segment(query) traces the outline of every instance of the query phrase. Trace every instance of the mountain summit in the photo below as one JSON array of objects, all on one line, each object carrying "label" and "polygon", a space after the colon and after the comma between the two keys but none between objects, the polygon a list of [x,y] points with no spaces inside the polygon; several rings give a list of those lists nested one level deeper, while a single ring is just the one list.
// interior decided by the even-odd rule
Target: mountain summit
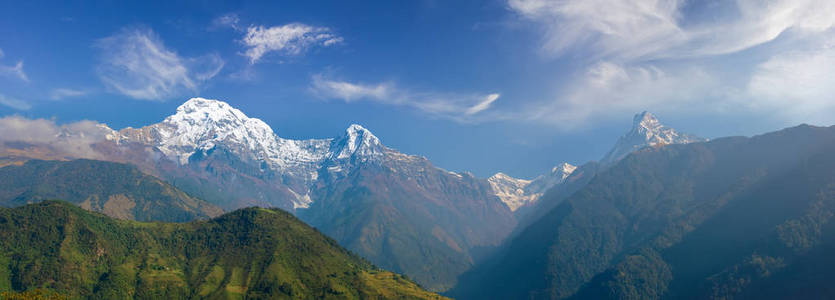
[{"label": "mountain summit", "polygon": [[237,152],[251,154],[253,159],[267,159],[279,157],[282,150],[278,142],[279,138],[268,125],[259,119],[247,117],[244,113],[222,101],[199,98],[192,98],[177,108],[176,113],[168,117],[161,123],[152,126],[159,134],[159,148],[168,155],[177,157],[179,162],[183,164],[187,163],[188,158],[196,150],[208,150],[220,144],[234,147]]},{"label": "mountain summit", "polygon": [[336,159],[346,159],[355,156],[366,157],[377,156],[382,154],[384,147],[378,138],[367,129],[360,125],[356,124],[352,124],[347,128],[343,137],[333,142],[333,148],[331,152],[331,158]]},{"label": "mountain summit", "polygon": [[242,112],[223,101],[200,98],[192,98],[177,108],[176,113],[166,118],[162,122],[138,129],[126,128],[119,132],[125,139],[155,146],[169,158],[183,165],[188,164],[190,157],[197,153],[212,151],[218,146],[249,162],[262,163],[270,170],[300,178],[304,181],[313,180],[316,166],[326,155],[331,139],[315,140],[292,140],[280,138],[263,120],[248,117]]},{"label": "mountain summit", "polygon": [[564,182],[572,173],[577,167],[567,163],[560,163],[552,168],[550,173],[544,174],[537,177],[532,180],[527,180],[514,178],[502,173],[497,173],[487,179],[495,193],[508,207],[512,211],[516,211],[520,208],[534,203],[549,189]]},{"label": "mountain summit", "polygon": [[632,129],[626,134],[620,137],[613,148],[601,159],[601,163],[605,165],[611,164],[616,162],[633,152],[646,147],[653,147],[671,144],[683,144],[707,141],[706,139],[689,134],[679,132],[662,124],[652,113],[645,111],[634,116]]}]

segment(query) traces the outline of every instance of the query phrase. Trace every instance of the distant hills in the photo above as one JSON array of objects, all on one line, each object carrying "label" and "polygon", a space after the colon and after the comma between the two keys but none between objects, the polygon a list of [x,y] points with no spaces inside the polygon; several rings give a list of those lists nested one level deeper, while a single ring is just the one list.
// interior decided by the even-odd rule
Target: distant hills
[{"label": "distant hills", "polygon": [[[669,298],[719,299],[742,298],[746,299],[829,298],[835,293],[830,281],[835,275],[835,261],[830,257],[835,245],[835,142],[835,127],[822,128],[805,125],[750,138],[736,137],[717,139],[709,142],[641,149],[598,173],[584,186],[568,196],[509,241],[499,254],[471,271],[451,294],[462,299],[646,299]],[[541,201],[561,195],[549,192]]]},{"label": "distant hills", "polygon": [[0,206],[13,207],[42,201],[59,199],[68,201],[89,210],[100,212],[116,218],[131,220],[181,222],[218,216],[222,213],[221,209],[200,199],[193,197],[154,177],[143,173],[133,166],[119,163],[80,159],[71,161],[52,161],[30,160],[18,165],[11,165],[0,168]]},{"label": "distant hills", "polygon": [[0,208],[0,291],[43,289],[76,298],[104,299],[269,298],[294,299],[442,299],[438,295],[427,292],[405,277],[379,269],[337,245],[335,241],[326,237],[286,212],[276,209],[249,208],[235,211],[211,220],[186,223],[144,223],[115,220],[100,214],[88,212],[66,202],[46,201],[15,208]]}]

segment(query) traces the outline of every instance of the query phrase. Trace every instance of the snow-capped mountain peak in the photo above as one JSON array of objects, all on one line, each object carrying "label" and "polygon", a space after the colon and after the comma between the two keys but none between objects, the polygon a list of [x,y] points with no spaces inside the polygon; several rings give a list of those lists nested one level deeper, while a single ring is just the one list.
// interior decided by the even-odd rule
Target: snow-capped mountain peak
[{"label": "snow-capped mountain peak", "polygon": [[696,136],[679,132],[662,124],[652,113],[645,111],[635,115],[633,119],[633,125],[630,131],[625,135],[620,137],[614,146],[600,162],[604,164],[611,164],[616,162],[633,152],[649,146],[652,147],[673,144],[682,144],[696,142],[701,142],[707,140]]},{"label": "snow-capped mountain peak", "polygon": [[198,150],[206,151],[218,145],[222,145],[232,151],[254,160],[263,160],[280,156],[280,140],[270,127],[260,119],[247,117],[244,113],[223,101],[200,98],[192,98],[177,108],[176,113],[168,117],[160,123],[151,126],[159,149],[169,157],[175,157],[182,165],[188,161],[188,157]]},{"label": "snow-capped mountain peak", "polygon": [[576,170],[576,166],[566,163],[560,163],[553,167],[550,173],[541,175],[532,180],[530,184],[525,187],[525,193],[533,195],[541,195],[551,188],[562,183]]},{"label": "snow-capped mountain peak", "polygon": [[120,131],[123,139],[153,145],[173,160],[183,165],[188,163],[189,158],[197,152],[205,152],[219,146],[247,161],[262,163],[271,170],[281,173],[295,173],[306,180],[314,179],[316,166],[327,154],[330,139],[316,140],[295,140],[283,139],[276,135],[272,128],[260,119],[249,117],[242,112],[223,101],[200,98],[191,98],[176,109],[176,113],[166,118],[162,122],[138,129],[127,128]]},{"label": "snow-capped mountain peak", "polygon": [[334,142],[334,147],[332,151],[332,157],[335,159],[346,159],[356,155],[356,156],[367,157],[382,154],[384,148],[379,139],[367,129],[360,125],[356,124],[351,124],[346,130],[344,136]]},{"label": "snow-capped mountain peak", "polygon": [[225,102],[218,100],[207,99],[198,97],[192,98],[185,102],[176,109],[176,113],[168,118],[173,121],[193,121],[208,122],[210,121],[217,122],[234,119],[243,120],[249,119],[244,113]]},{"label": "snow-capped mountain peak", "polygon": [[649,131],[656,130],[663,126],[657,118],[651,113],[647,111],[642,112],[637,114],[633,117],[633,130],[637,130],[642,129]]},{"label": "snow-capped mountain peak", "polygon": [[514,178],[503,173],[498,173],[487,179],[495,194],[513,211],[523,206],[531,204],[535,202],[548,190],[553,187],[563,183],[574,171],[577,167],[567,163],[560,163],[552,168],[550,173],[541,175],[532,180],[527,180]]},{"label": "snow-capped mountain peak", "polygon": [[562,178],[563,179],[571,174],[577,167],[573,165],[566,163],[562,163],[553,167],[551,171],[552,174],[559,174]]},{"label": "snow-capped mountain peak", "polygon": [[509,207],[512,212],[521,207],[535,200],[537,196],[526,194],[524,188],[531,182],[530,180],[518,179],[500,172],[488,178],[487,180],[496,196]]}]

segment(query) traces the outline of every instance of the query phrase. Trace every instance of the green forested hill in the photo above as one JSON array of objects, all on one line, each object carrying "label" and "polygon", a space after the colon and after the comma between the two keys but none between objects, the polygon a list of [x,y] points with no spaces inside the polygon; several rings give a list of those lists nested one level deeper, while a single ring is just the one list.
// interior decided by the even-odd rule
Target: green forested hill
[{"label": "green forested hill", "polygon": [[0,168],[0,206],[12,207],[52,199],[59,199],[68,201],[89,210],[98,211],[117,218],[144,221],[157,221],[180,222],[221,215],[222,210],[200,199],[192,197],[172,186],[154,177],[143,173],[133,166],[119,163],[80,159],[71,161],[53,161],[31,160],[21,165],[11,165]]},{"label": "green forested hill", "polygon": [[65,202],[47,201],[15,208],[0,208],[0,291],[40,289],[82,298],[113,299],[191,299],[200,298],[221,299],[256,298],[279,299],[436,299],[441,297],[422,290],[415,284],[402,276],[378,269],[340,247],[333,241],[284,211],[271,209],[252,208],[235,211],[211,220],[186,223],[145,223],[113,219],[97,213],[89,212]]},{"label": "green forested hill", "polygon": [[705,143],[666,146],[658,149],[646,149],[629,156],[616,165],[599,173],[589,183],[521,232],[501,253],[466,276],[452,294],[465,299],[824,299],[835,297],[832,280],[835,276],[835,221],[835,127],[823,128],[804,125],[751,138],[724,138]]}]

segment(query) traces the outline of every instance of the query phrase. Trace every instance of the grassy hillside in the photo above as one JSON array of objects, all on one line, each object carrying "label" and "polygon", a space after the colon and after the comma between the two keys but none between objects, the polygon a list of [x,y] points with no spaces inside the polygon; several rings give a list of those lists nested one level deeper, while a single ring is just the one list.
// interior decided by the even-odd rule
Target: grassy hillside
[{"label": "grassy hillside", "polygon": [[333,241],[282,210],[252,208],[239,210],[208,221],[197,221],[189,223],[144,223],[114,219],[84,210],[65,202],[47,201],[21,207],[0,209],[0,284],[0,292],[41,289],[80,298],[113,299],[191,299],[198,298],[221,299],[265,298],[280,299],[437,299],[441,297],[423,290],[403,276],[378,269],[340,247]]},{"label": "grassy hillside", "polygon": [[835,261],[831,257],[835,242],[835,128],[801,126],[751,138],[724,138],[709,142],[649,149],[631,155],[613,167],[601,172],[585,186],[525,229],[494,259],[470,273],[453,294],[461,298],[480,299],[689,299],[787,299],[821,299],[835,297],[831,282],[835,275]]},{"label": "grassy hillside", "polygon": [[51,161],[31,160],[19,165],[11,165],[0,168],[0,206],[12,207],[52,199],[60,199],[68,201],[89,210],[98,211],[117,218],[144,221],[163,221],[180,222],[221,215],[222,210],[200,199],[192,197],[170,185],[154,177],[143,173],[133,166],[117,163],[81,159],[70,161]]}]

